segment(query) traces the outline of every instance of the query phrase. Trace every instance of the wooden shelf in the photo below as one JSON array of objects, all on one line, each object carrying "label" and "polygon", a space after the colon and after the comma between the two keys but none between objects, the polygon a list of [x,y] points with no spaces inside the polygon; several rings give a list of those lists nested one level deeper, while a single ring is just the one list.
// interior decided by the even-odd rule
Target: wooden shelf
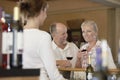
[{"label": "wooden shelf", "polygon": [[11,70],[4,69],[0,69],[0,77],[22,77],[20,76],[24,77],[27,76],[25,77],[30,76],[39,76],[40,74],[40,69],[9,69]]}]

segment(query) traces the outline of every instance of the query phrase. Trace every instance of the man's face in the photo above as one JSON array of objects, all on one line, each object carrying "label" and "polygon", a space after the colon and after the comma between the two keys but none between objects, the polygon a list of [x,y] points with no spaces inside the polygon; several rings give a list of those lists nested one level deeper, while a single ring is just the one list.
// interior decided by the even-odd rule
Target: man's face
[{"label": "man's face", "polygon": [[66,44],[67,39],[68,35],[67,32],[67,28],[63,26],[64,27],[60,27],[58,28],[57,26],[57,30],[55,34],[54,35],[54,41],[57,43],[62,44]]}]

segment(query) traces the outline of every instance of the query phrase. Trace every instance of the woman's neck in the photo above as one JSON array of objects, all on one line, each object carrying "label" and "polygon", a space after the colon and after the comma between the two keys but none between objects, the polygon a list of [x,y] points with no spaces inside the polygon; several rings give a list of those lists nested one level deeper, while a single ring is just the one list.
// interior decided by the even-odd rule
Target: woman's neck
[{"label": "woman's neck", "polygon": [[90,42],[89,41],[89,45],[87,49],[88,53],[96,44],[97,40],[96,41]]},{"label": "woman's neck", "polygon": [[39,29],[39,24],[37,20],[35,19],[31,19],[27,20],[27,24],[24,26],[24,29],[31,29],[36,28],[34,29]]}]

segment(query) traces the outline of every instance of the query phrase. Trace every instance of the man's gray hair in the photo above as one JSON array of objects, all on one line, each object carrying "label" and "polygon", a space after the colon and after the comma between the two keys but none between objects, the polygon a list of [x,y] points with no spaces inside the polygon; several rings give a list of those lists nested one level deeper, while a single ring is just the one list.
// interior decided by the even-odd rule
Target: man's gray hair
[{"label": "man's gray hair", "polygon": [[49,30],[51,34],[55,32],[56,32],[56,23],[52,23],[54,24],[51,24]]}]

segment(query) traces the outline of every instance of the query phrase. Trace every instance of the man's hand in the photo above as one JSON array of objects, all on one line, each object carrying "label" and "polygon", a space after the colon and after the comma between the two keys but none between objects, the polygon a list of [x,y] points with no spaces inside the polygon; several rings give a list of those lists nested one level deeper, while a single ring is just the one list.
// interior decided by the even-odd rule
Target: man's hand
[{"label": "man's hand", "polygon": [[73,66],[72,65],[69,60],[56,60],[56,63],[58,67],[63,67],[64,68],[69,67]]}]

